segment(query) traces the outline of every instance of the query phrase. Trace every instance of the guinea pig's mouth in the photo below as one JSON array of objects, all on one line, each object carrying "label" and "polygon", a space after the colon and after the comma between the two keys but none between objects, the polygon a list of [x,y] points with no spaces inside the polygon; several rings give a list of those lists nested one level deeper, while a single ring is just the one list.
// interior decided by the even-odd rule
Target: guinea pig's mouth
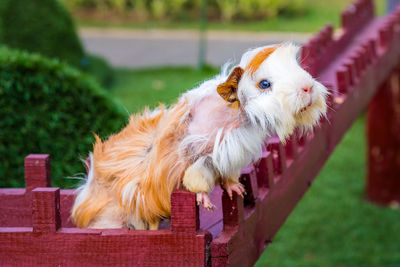
[{"label": "guinea pig's mouth", "polygon": [[312,106],[313,102],[311,99],[308,104],[299,110],[299,113],[302,113],[306,111],[307,109],[308,108]]},{"label": "guinea pig's mouth", "polygon": [[312,106],[314,102],[312,98],[313,97],[310,97],[306,100],[308,101],[303,101],[306,103],[302,104],[305,105],[300,109],[299,109],[298,113],[302,113],[306,111],[307,111],[308,108]]}]

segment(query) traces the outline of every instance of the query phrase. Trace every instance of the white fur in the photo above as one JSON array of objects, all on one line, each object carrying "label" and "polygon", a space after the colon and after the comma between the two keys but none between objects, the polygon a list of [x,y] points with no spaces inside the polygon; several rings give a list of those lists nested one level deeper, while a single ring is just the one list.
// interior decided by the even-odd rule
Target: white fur
[{"label": "white fur", "polygon": [[[310,74],[300,67],[298,60],[299,47],[288,43],[279,46],[261,65],[253,75],[247,72],[243,74],[239,82],[238,93],[242,111],[240,115],[241,127],[234,129],[229,126],[229,122],[223,123],[216,121],[214,117],[219,115],[210,111],[213,107],[210,100],[213,96],[222,99],[216,93],[217,86],[226,81],[229,75],[229,66],[224,66],[222,72],[213,79],[207,81],[182,96],[188,98],[193,109],[203,109],[198,113],[201,119],[196,118],[196,111],[192,122],[189,126],[189,134],[182,143],[182,147],[195,146],[193,147],[203,146],[207,143],[213,143],[213,148],[210,153],[214,167],[218,171],[222,178],[237,178],[242,168],[246,167],[249,163],[258,159],[260,155],[266,138],[276,133],[283,141],[294,132],[295,127],[302,127],[306,129],[312,129],[312,127],[326,111],[325,99],[327,92],[326,88],[312,78]],[[266,46],[250,50],[244,53],[238,66],[244,69],[258,52],[270,46]],[[312,108],[300,115],[301,110],[311,102],[316,102],[319,97],[322,102],[319,108]],[[271,89],[261,90],[257,86],[259,82],[265,78],[273,84]],[[312,87],[312,95],[302,92],[302,87]],[[207,104],[201,101],[207,97]]]},{"label": "white fur", "polygon": [[[207,157],[200,157],[195,163],[191,165],[186,169],[184,178],[183,179],[183,185],[189,190],[196,193],[206,192],[210,192],[215,183],[215,175],[212,169],[209,168],[206,163]],[[204,179],[197,179],[197,177],[201,177]]]},{"label": "white fur", "polygon": [[139,181],[140,180],[136,179],[129,182],[124,186],[122,190],[121,195],[122,204],[128,206],[130,206],[133,201],[132,201],[137,189]]},{"label": "white fur", "polygon": [[[177,136],[180,142],[178,151],[169,151],[173,153],[179,153],[179,163],[188,164],[183,179],[183,185],[192,192],[198,193],[198,199],[209,201],[203,205],[213,207],[206,193],[220,180],[228,193],[234,191],[240,194],[245,190],[237,183],[241,170],[260,157],[267,137],[277,134],[283,142],[297,128],[304,130],[310,130],[326,112],[325,100],[327,91],[323,85],[313,79],[310,74],[300,67],[297,57],[300,48],[290,43],[280,45],[261,64],[255,72],[251,74],[247,67],[254,57],[268,46],[253,49],[244,53],[238,65],[234,66],[230,63],[223,66],[221,73],[182,95],[179,101],[187,104],[188,110],[179,123],[185,124],[185,133],[181,136]],[[118,201],[110,200],[106,207],[88,227],[106,228],[127,225],[137,229],[156,228],[156,224],[152,225],[137,215],[142,208],[146,208],[144,192],[138,191],[138,183],[148,178],[138,177],[124,185],[121,195],[122,206],[128,206],[134,212],[124,215],[128,218],[122,218]],[[235,67],[241,67],[244,71],[239,80],[237,91],[239,107],[232,105],[219,95],[217,91],[218,86],[226,81]],[[93,178],[94,163],[92,154],[90,154],[91,163],[86,184],[79,188],[73,211],[94,193],[90,190],[98,185]],[[109,163],[122,169],[128,166],[135,166],[144,159],[140,157],[133,157],[126,160]],[[259,82],[266,79],[272,83],[271,88],[261,90],[258,86]],[[153,117],[160,114],[161,109],[147,112],[148,116]],[[110,148],[109,154],[118,156],[119,150]],[[152,181],[156,189],[163,180]],[[306,93],[301,89],[306,87],[312,89],[312,93]],[[173,110],[173,108],[165,114],[167,120]],[[173,163],[169,170],[172,171],[176,167]],[[134,201],[136,206],[130,207]],[[103,168],[107,167],[104,163]]]},{"label": "white fur", "polygon": [[[147,227],[146,223],[142,220],[136,216],[130,216],[128,219],[128,225],[134,229],[146,229]],[[135,210],[135,214],[139,214],[139,206],[141,205],[145,205],[145,202],[143,196],[140,191],[137,193],[136,202],[137,204]],[[133,199],[132,200],[133,202]]]},{"label": "white fur", "polygon": [[90,164],[85,163],[89,169],[86,182],[76,189],[76,192],[75,192],[77,196],[75,200],[74,204],[72,208],[72,213],[74,213],[77,208],[89,197],[90,197],[90,190],[91,184],[95,181],[93,180],[94,168],[93,155],[91,152],[89,155]]}]

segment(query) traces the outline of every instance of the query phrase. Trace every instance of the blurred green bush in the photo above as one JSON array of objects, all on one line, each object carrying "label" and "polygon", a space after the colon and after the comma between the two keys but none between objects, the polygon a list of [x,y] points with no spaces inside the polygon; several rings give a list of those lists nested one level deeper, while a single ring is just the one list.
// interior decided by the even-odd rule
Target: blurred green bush
[{"label": "blurred green bush", "polygon": [[0,42],[12,48],[22,49],[27,51],[39,53],[45,56],[59,59],[75,66],[86,72],[91,73],[100,82],[104,85],[109,85],[112,80],[113,73],[111,68],[104,60],[90,55],[86,55],[76,32],[75,26],[69,14],[62,4],[57,0],[20,0],[16,1],[8,0],[0,0]]},{"label": "blurred green bush", "polygon": [[19,187],[24,185],[24,157],[30,153],[51,153],[53,185],[67,187],[75,186],[78,181],[67,178],[85,170],[79,158],[86,158],[94,140],[92,133],[97,133],[104,137],[111,133],[119,130],[126,121],[127,115],[97,84],[93,79],[66,64],[54,59],[48,59],[38,54],[30,54],[26,52],[0,47],[0,154],[1,161],[0,168],[0,187]]},{"label": "blurred green bush", "polygon": [[[156,20],[166,20],[170,19],[175,20],[187,19],[191,20],[199,18],[200,10],[203,0],[61,0],[69,7],[73,10],[88,11],[86,12],[100,11],[101,13],[128,14],[131,19],[143,20],[150,17]],[[305,12],[305,0],[208,0],[208,12],[210,20],[216,20],[229,21],[233,19],[237,19],[245,21],[253,21],[261,18],[265,19],[274,17],[278,15],[297,15]]]},{"label": "blurred green bush", "polygon": [[36,52],[46,56],[60,59],[76,66],[80,65],[81,61],[85,54],[82,46],[75,30],[75,27],[71,18],[59,1],[53,0],[20,0],[16,1],[8,0],[1,0],[0,16],[1,24],[0,41],[10,47]]},{"label": "blurred green bush", "polygon": [[110,88],[114,82],[115,78],[115,74],[113,69],[106,60],[101,57],[94,55],[88,54],[84,59],[81,65],[81,70],[91,75],[98,82],[104,87],[106,88]]}]

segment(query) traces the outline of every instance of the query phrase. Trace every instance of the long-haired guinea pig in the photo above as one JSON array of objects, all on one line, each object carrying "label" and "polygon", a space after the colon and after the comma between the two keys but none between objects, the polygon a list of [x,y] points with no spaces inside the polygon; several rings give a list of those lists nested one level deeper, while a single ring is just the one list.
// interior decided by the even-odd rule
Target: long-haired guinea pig
[{"label": "long-haired guinea pig", "polygon": [[115,228],[128,227],[136,229],[157,229],[161,219],[169,217],[171,208],[170,197],[173,190],[182,187],[196,194],[198,203],[203,205],[207,209],[212,209],[213,205],[208,196],[214,185],[221,184],[231,197],[233,192],[242,195],[245,190],[238,180],[242,169],[258,159],[261,154],[263,145],[268,136],[276,134],[284,141],[296,128],[311,129],[326,112],[326,88],[301,67],[297,59],[299,47],[287,43],[271,46],[260,47],[249,51],[243,55],[239,64],[183,94],[176,103],[168,108],[162,105],[153,111],[145,110],[143,114],[130,116],[128,125],[120,132],[103,141],[97,137],[90,158],[90,167],[86,183],[77,190],[77,195],[72,211],[72,218],[78,227],[87,228]]}]

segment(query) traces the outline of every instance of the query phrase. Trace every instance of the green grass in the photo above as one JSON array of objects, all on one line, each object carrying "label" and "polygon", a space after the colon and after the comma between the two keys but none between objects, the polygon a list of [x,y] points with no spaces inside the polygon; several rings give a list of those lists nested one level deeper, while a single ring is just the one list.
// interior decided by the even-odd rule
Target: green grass
[{"label": "green grass", "polygon": [[356,122],[336,149],[306,195],[302,199],[259,260],[256,266],[375,266],[400,266],[400,210],[395,210],[374,205],[365,200],[366,155],[364,123],[366,118],[361,117]]},{"label": "green grass", "polygon": [[[380,207],[364,201],[365,175],[366,175],[365,150],[364,117],[361,117],[348,132],[327,163],[308,192],[295,209],[258,262],[256,266],[392,266],[400,266],[400,210]],[[198,82],[215,74],[215,70],[209,69],[202,71],[198,71],[188,68],[159,68],[143,70],[117,70],[116,82],[111,92],[130,112],[136,112],[146,106],[153,106],[160,102],[171,103],[180,93],[195,86]]]},{"label": "green grass", "polygon": [[216,74],[217,70],[210,68],[205,68],[202,70],[198,70],[187,67],[170,68],[166,67],[164,68],[132,70],[126,69],[120,69],[116,71],[115,83],[111,90],[111,92],[122,105],[126,108],[128,112],[133,113],[143,110],[147,106],[152,108],[161,103],[171,104],[183,92],[196,86],[199,82],[211,77]]},{"label": "green grass", "polygon": [[[208,29],[213,30],[248,31],[254,31],[258,32],[267,31],[311,32],[317,31],[330,22],[336,26],[339,26],[340,13],[346,6],[353,2],[353,0],[306,0],[306,11],[304,15],[291,17],[285,16],[281,16],[267,20],[261,20],[250,22],[242,22],[238,21],[226,22],[209,22]],[[75,16],[79,26],[92,27],[117,27],[139,29],[152,29],[156,28],[171,29],[197,29],[200,24],[196,21],[143,21],[143,22],[124,20],[119,18],[99,20],[91,19],[80,16]],[[383,14],[385,7],[385,0],[375,0],[378,14]]]}]

